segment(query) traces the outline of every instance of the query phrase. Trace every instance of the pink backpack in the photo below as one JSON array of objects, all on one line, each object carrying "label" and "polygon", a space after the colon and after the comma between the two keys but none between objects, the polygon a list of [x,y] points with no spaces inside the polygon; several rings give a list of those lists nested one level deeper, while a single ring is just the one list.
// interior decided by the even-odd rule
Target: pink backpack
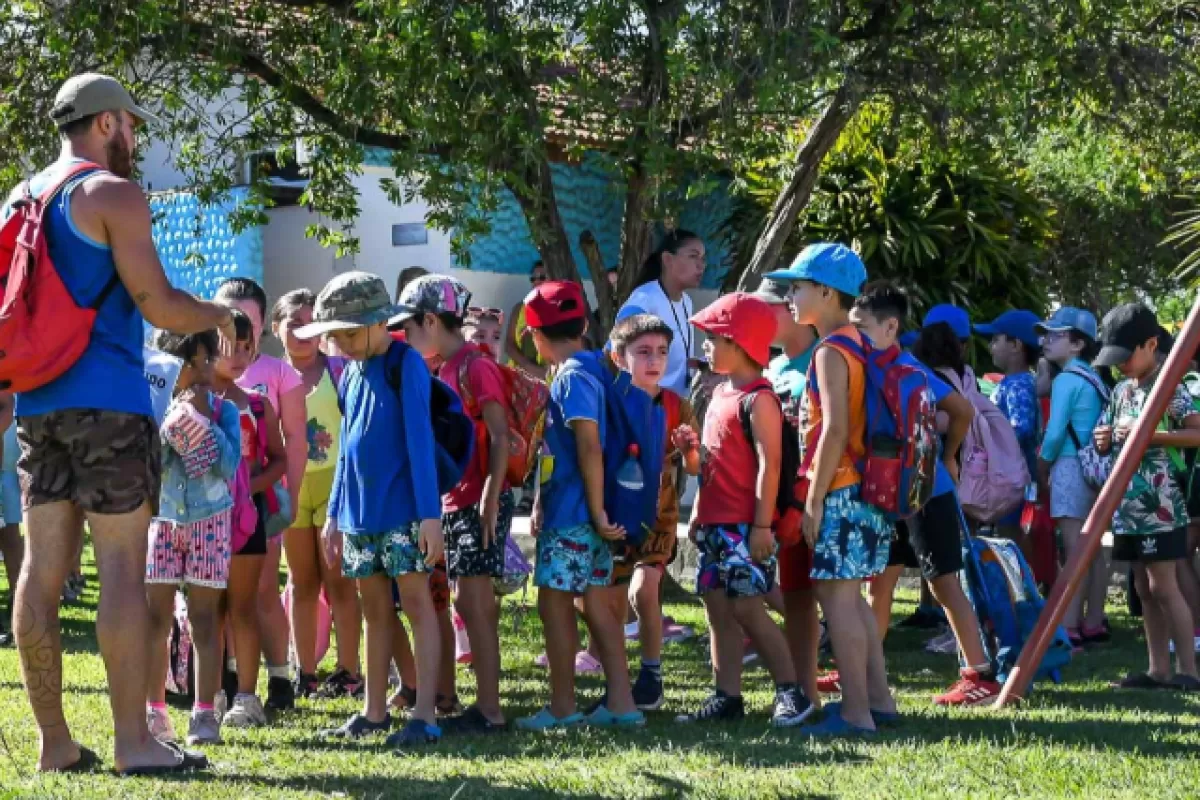
[{"label": "pink backpack", "polygon": [[959,483],[956,491],[963,511],[971,519],[984,524],[995,523],[1012,513],[1023,503],[1025,490],[1030,480],[1028,468],[1015,433],[1009,421],[999,409],[979,391],[976,378],[969,366],[962,379],[951,369],[938,370],[970,402],[976,411],[963,443]]},{"label": "pink backpack", "polygon": [[[249,466],[245,459],[240,459],[235,475],[228,483],[233,502],[231,513],[231,553],[235,554],[240,551],[253,534],[258,524],[258,514],[249,488],[250,484]],[[230,401],[222,399],[212,405],[213,422],[219,424],[222,404]]]}]

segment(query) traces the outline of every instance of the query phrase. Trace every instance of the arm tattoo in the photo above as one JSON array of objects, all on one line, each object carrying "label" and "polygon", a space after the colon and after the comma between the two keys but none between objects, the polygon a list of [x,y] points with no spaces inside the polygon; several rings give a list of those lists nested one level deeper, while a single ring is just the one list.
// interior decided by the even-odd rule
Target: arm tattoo
[{"label": "arm tattoo", "polygon": [[140,306],[144,305],[146,301],[150,298],[150,294],[147,292],[141,292],[133,296],[133,298],[136,304]]}]

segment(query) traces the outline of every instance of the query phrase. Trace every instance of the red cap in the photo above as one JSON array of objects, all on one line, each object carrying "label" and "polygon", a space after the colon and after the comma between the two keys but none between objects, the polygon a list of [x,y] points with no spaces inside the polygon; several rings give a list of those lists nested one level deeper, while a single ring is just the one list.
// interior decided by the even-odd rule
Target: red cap
[{"label": "red cap", "polygon": [[773,307],[751,294],[736,292],[724,296],[692,316],[691,323],[708,334],[729,338],[746,352],[755,362],[765,367],[770,359],[770,346],[776,335],[777,321]]},{"label": "red cap", "polygon": [[586,317],[586,307],[581,286],[575,282],[565,281],[548,281],[535,286],[524,299],[526,325],[532,328],[542,328],[564,322]]}]

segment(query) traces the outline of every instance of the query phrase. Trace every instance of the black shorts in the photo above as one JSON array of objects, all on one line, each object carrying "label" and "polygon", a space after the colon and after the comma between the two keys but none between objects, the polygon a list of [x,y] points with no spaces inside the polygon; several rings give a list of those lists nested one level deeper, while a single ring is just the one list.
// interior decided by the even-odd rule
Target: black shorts
[{"label": "black shorts", "polygon": [[478,505],[471,505],[456,511],[443,514],[442,523],[445,540],[446,560],[450,579],[477,577],[488,577],[497,578],[503,576],[506,545],[510,534],[515,504],[511,490],[500,494],[495,537],[487,548],[483,547],[482,521]]},{"label": "black shorts", "polygon": [[238,556],[266,556],[268,540],[265,522],[268,515],[265,496],[261,493],[252,496],[258,517],[254,533],[250,536],[240,550],[232,555]]},{"label": "black shorts", "polygon": [[1114,534],[1112,552],[1112,559],[1120,561],[1143,563],[1150,563],[1182,559],[1187,556],[1187,527],[1179,527],[1169,532],[1157,534],[1136,535]]},{"label": "black shorts", "polygon": [[923,578],[929,580],[961,571],[963,567],[961,515],[956,497],[952,491],[932,498],[914,517],[905,522],[897,523],[889,566],[902,565],[919,569]]}]

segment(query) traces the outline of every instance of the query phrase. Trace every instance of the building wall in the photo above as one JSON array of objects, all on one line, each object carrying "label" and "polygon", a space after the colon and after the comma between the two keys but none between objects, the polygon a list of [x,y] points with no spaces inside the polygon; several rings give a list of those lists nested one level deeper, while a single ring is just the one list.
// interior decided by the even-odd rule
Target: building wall
[{"label": "building wall", "polygon": [[264,274],[264,242],[263,229],[254,227],[235,234],[229,222],[229,213],[246,199],[246,189],[235,189],[228,201],[214,206],[202,207],[193,194],[182,192],[157,193],[150,196],[150,204],[154,219],[152,236],[157,251],[169,278],[174,285],[200,296],[211,297],[221,282],[231,277],[246,277],[262,282]]}]

